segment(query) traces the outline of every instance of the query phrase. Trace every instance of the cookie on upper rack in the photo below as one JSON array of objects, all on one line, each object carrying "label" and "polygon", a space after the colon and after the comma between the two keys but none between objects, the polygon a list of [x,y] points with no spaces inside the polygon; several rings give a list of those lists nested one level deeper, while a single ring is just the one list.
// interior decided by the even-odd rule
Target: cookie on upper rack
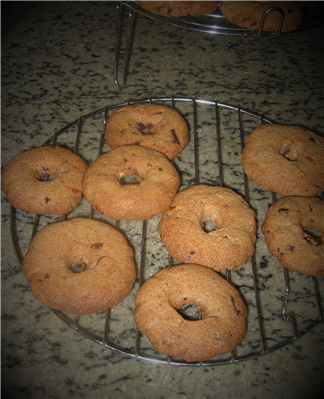
[{"label": "cookie on upper rack", "polygon": [[155,14],[170,17],[178,17],[190,15],[191,16],[197,16],[202,15],[209,14],[215,11],[218,7],[218,1],[138,1],[138,4],[143,8]]},{"label": "cookie on upper rack", "polygon": [[[278,7],[283,11],[284,15],[281,32],[287,32],[296,30],[303,23],[303,7],[295,2],[289,1],[221,1],[219,7],[225,18],[230,22],[241,27],[254,30],[258,30],[264,13],[271,8]],[[281,13],[276,10],[271,10],[266,16],[262,27],[262,31],[278,31],[281,17]]]},{"label": "cookie on upper rack", "polygon": [[243,164],[244,172],[248,175],[259,185],[264,188],[285,196],[315,196],[324,192],[324,138],[302,127],[273,124],[262,124],[255,129],[245,140],[245,146],[241,155]]}]

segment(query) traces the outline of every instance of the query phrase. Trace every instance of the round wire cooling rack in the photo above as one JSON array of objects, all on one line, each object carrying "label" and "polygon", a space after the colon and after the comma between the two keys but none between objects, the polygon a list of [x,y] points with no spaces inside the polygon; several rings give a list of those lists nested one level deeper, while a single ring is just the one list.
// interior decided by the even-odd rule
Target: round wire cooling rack
[{"label": "round wire cooling rack", "polygon": [[[261,20],[260,25],[257,30],[243,28],[231,23],[224,17],[219,8],[211,14],[199,16],[171,17],[167,17],[152,13],[143,8],[135,1],[126,1],[117,3],[116,10],[115,33],[115,49],[114,72],[114,80],[117,87],[123,89],[126,85],[127,70],[130,58],[131,44],[134,33],[134,22],[138,13],[153,20],[168,25],[209,34],[234,35],[244,35],[253,36],[257,38],[268,35],[272,35],[278,36],[282,34],[286,35],[314,28],[324,24],[324,8],[321,7],[313,9],[305,7],[303,21],[302,25],[293,32],[281,32],[284,15],[283,10],[279,7],[270,7],[264,14]],[[123,11],[125,7],[127,16],[126,43],[122,82],[119,83],[118,75],[120,48],[120,44],[123,30]],[[280,19],[277,31],[273,32],[266,32],[262,30],[264,21],[268,14],[273,12],[280,14]]]},{"label": "round wire cooling rack", "polygon": [[[100,155],[110,150],[105,140],[105,126],[111,112],[125,105],[146,102],[168,105],[178,110],[188,123],[190,134],[190,142],[172,162],[181,175],[181,189],[194,184],[207,184],[228,187],[241,194],[256,213],[258,228],[255,254],[244,264],[231,271],[227,270],[219,273],[236,287],[248,308],[247,327],[243,340],[232,352],[204,362],[188,363],[181,358],[169,357],[155,350],[145,335],[137,330],[133,317],[135,296],[140,286],[160,269],[177,263],[167,252],[158,232],[159,215],[145,221],[116,221],[108,218],[93,209],[84,197],[78,207],[65,216],[40,216],[11,208],[10,229],[14,249],[20,264],[26,254],[31,239],[37,232],[50,223],[75,217],[88,217],[110,224],[123,233],[134,250],[134,257],[139,273],[132,291],[121,303],[103,312],[75,317],[63,311],[52,310],[58,317],[75,331],[104,347],[133,358],[158,364],[181,366],[210,366],[233,363],[256,358],[277,350],[299,338],[323,320],[323,300],[320,294],[324,288],[324,279],[307,276],[288,271],[269,253],[260,230],[261,225],[270,204],[276,200],[276,195],[258,186],[244,174],[240,157],[244,144],[244,138],[259,124],[272,122],[263,116],[232,105],[201,99],[168,97],[134,101],[106,107],[81,117],[63,128],[48,139],[44,145],[60,145],[70,149],[91,163]],[[197,319],[196,311],[189,306],[178,310],[186,318]]]}]

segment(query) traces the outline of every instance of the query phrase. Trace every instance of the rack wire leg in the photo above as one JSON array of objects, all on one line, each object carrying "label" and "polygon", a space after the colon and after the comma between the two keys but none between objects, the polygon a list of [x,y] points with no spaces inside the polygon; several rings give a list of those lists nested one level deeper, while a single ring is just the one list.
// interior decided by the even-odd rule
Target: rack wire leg
[{"label": "rack wire leg", "polygon": [[133,30],[135,15],[134,11],[130,11],[128,15],[127,37],[126,40],[126,49],[123,76],[122,84],[120,86],[118,79],[119,56],[120,52],[120,40],[122,35],[123,15],[123,4],[117,4],[116,13],[115,36],[115,49],[114,72],[114,81],[119,90],[125,88],[126,84],[126,79],[131,49],[131,45],[133,36]]}]

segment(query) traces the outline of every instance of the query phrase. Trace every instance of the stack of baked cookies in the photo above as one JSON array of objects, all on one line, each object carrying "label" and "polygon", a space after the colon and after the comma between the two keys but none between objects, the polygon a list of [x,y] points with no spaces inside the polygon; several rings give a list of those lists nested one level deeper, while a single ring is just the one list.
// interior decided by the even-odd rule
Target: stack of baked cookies
[{"label": "stack of baked cookies", "polygon": [[[41,147],[21,153],[4,167],[2,175],[2,187],[13,207],[39,214],[66,214],[78,205],[83,195],[96,210],[113,219],[144,220],[163,213],[158,229],[167,250],[180,264],[162,269],[142,285],[136,295],[134,318],[139,330],[145,334],[157,350],[170,356],[180,356],[189,362],[203,361],[231,351],[239,344],[245,334],[247,309],[238,291],[217,273],[222,270],[235,268],[245,263],[254,252],[256,237],[256,215],[243,198],[228,188],[198,184],[179,191],[180,177],[172,161],[189,142],[188,127],[184,119],[175,109],[159,104],[140,103],[115,110],[109,117],[106,127],[106,140],[111,150],[99,157],[90,167],[77,155],[61,147]],[[242,159],[245,172],[259,185],[285,196],[271,207],[262,226],[262,230],[271,253],[278,257],[282,265],[298,272],[316,276],[324,274],[322,241],[309,233],[312,228],[324,234],[323,221],[324,210],[323,201],[315,196],[324,191],[324,174],[323,161],[324,139],[303,128],[268,124],[260,126],[246,138]],[[51,308],[63,310],[73,315],[92,313],[108,308],[122,301],[130,292],[137,277],[133,251],[122,233],[103,222],[82,218],[74,218],[51,224],[44,228],[33,238],[22,264],[22,270],[30,284],[35,298]],[[200,310],[201,318],[195,321],[186,320],[176,311],[184,305],[197,305]],[[210,220],[215,228],[207,233],[203,225]],[[45,175],[55,177],[45,184],[42,179]],[[130,184],[128,178],[136,178],[140,184]],[[77,269],[83,273],[74,273],[71,268]]]}]

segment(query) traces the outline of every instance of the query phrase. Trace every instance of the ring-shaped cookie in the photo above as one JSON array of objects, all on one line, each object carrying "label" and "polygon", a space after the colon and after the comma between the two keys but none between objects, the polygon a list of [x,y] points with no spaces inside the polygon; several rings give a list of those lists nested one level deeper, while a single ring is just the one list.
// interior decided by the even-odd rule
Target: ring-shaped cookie
[{"label": "ring-shaped cookie", "polygon": [[296,2],[288,1],[221,1],[219,7],[226,19],[230,22],[245,28],[255,30],[259,29],[262,18],[265,12],[271,9],[273,9],[266,14],[262,28],[263,31],[270,31],[277,32],[279,28],[281,16],[281,13],[276,10],[276,8],[280,8],[284,13],[281,32],[288,32],[296,30],[303,23],[303,9],[301,5]]},{"label": "ring-shaped cookie", "polygon": [[164,153],[169,159],[173,159],[189,142],[188,127],[185,121],[178,111],[170,107],[164,105],[144,103],[137,103],[139,104],[129,105],[116,110],[109,116],[106,127],[106,140],[108,144],[112,149],[122,145],[138,145],[150,148]]},{"label": "ring-shaped cookie", "polygon": [[[254,253],[254,246],[256,239],[256,229],[255,214],[242,197],[230,189],[221,187],[201,184],[187,188],[177,194],[170,208],[164,212],[158,227],[162,240],[171,256],[182,263],[194,263],[210,267],[218,271],[225,269],[232,269],[246,262],[249,257]],[[216,229],[207,232],[204,228],[206,220],[212,222]]]},{"label": "ring-shaped cookie", "polygon": [[[99,157],[89,168],[84,176],[82,184],[82,190],[86,198],[94,207],[98,211],[116,220],[124,219],[129,220],[145,220],[159,214],[165,210],[170,206],[177,191],[180,185],[180,178],[178,172],[165,155],[157,151],[147,148],[134,145],[118,147]],[[141,180],[139,184],[124,184],[123,179],[128,176],[136,176]]]},{"label": "ring-shaped cookie", "polygon": [[[180,356],[189,362],[209,360],[215,356],[230,352],[239,344],[245,334],[247,310],[241,296],[235,288],[212,269],[197,264],[181,264],[163,269],[158,272],[144,283],[136,294],[134,318],[139,330],[145,334],[156,349],[170,356]],[[201,315],[200,320],[187,320],[176,311],[185,305],[195,305],[199,308]]]},{"label": "ring-shaped cookie", "polygon": [[202,15],[209,14],[213,12],[217,9],[218,5],[218,1],[138,1],[139,5],[143,8],[155,14],[156,14],[168,17],[178,17],[190,15],[191,16],[197,16]]},{"label": "ring-shaped cookie", "polygon": [[[112,227],[102,222],[80,218],[76,218],[51,224],[42,229],[32,240],[27,253],[22,263],[22,271],[30,284],[34,297],[45,305],[53,309],[63,310],[73,315],[94,313],[113,306],[122,301],[132,288],[136,277],[136,273],[132,250],[123,235]],[[84,271],[77,270],[77,267],[82,267]]]},{"label": "ring-shaped cookie", "polygon": [[256,128],[245,140],[245,144],[242,157],[244,172],[252,178],[256,183],[262,187],[273,191],[284,196],[315,196],[321,193],[324,189],[324,138],[304,128],[296,126],[289,126],[274,124],[264,124]]},{"label": "ring-shaped cookie", "polygon": [[[324,246],[323,242],[324,232],[324,202],[316,197],[284,197],[273,204],[268,211],[261,228],[270,252],[277,257],[282,265],[290,270],[304,274],[315,276],[324,276]],[[321,237],[309,233],[313,233],[320,232]]]},{"label": "ring-shaped cookie", "polygon": [[[80,157],[69,150],[58,146],[45,146],[26,151],[18,155],[3,168],[1,185],[6,195],[9,202],[13,207],[26,211],[43,215],[48,214],[55,214],[62,215],[68,213],[78,205],[82,197],[81,188],[81,184],[84,173],[87,168],[87,164]],[[46,175],[54,178],[52,180],[44,181],[40,179]]]}]

